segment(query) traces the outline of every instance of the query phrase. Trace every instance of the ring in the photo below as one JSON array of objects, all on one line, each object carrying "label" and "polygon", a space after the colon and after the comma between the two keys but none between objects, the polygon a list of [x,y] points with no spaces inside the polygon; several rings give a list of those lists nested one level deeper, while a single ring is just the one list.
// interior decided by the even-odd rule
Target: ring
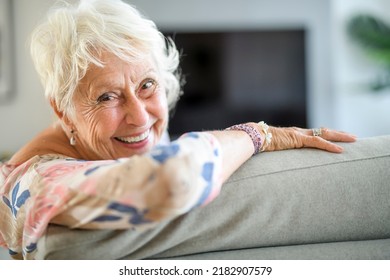
[{"label": "ring", "polygon": [[312,129],[313,135],[314,136],[319,136],[319,138],[322,134],[322,129],[320,128],[314,128]]}]

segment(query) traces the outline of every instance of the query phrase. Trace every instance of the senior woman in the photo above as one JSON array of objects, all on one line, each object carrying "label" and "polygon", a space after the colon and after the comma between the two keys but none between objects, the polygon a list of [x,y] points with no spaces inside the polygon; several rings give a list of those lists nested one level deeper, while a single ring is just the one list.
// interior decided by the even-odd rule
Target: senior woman
[{"label": "senior woman", "polygon": [[93,229],[127,229],[145,230],[212,201],[218,194],[222,185],[232,173],[253,155],[259,152],[308,147],[339,153],[343,150],[333,141],[354,142],[355,136],[328,129],[312,130],[308,129],[268,127],[264,122],[252,122],[236,125],[221,131],[190,132],[171,142],[166,138],[169,110],[173,108],[180,95],[179,54],[172,41],[164,38],[153,22],[145,18],[133,7],[119,0],[89,0],[73,5],[67,5],[53,8],[45,21],[36,28],[32,36],[31,51],[33,60],[42,81],[47,99],[59,119],[28,143],[6,163],[1,165],[0,243],[7,248],[14,259],[34,259],[37,243],[50,223],[74,228]]}]

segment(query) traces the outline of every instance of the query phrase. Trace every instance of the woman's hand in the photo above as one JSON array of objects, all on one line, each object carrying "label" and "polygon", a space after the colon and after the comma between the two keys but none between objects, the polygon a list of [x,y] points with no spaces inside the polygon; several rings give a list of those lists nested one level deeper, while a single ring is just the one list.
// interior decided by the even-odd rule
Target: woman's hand
[{"label": "woman's hand", "polygon": [[320,135],[314,137],[314,130],[310,129],[304,129],[296,127],[269,127],[269,132],[272,133],[272,140],[270,144],[265,148],[265,151],[272,151],[307,147],[310,148],[315,148],[325,150],[330,152],[339,153],[343,151],[342,147],[332,142],[352,142],[356,141],[356,136],[351,134],[339,131],[329,129],[325,128],[317,129],[317,131]]}]

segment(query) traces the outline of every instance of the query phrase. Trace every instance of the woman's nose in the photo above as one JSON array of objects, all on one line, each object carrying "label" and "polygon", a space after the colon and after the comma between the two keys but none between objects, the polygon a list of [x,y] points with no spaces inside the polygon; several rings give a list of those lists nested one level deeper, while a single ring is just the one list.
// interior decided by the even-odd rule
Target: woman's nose
[{"label": "woman's nose", "polygon": [[149,114],[146,107],[145,103],[141,100],[137,99],[139,98],[134,97],[125,104],[126,110],[126,122],[133,125],[141,127],[141,126],[145,126],[148,124],[149,118]]}]

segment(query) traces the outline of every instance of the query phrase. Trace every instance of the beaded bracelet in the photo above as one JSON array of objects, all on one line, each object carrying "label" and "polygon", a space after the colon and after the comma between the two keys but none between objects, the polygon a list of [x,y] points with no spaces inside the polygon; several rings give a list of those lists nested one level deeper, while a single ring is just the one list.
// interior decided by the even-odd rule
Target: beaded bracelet
[{"label": "beaded bracelet", "polygon": [[255,151],[254,150],[253,156],[261,151],[262,143],[262,138],[260,133],[258,130],[251,126],[246,124],[238,124],[227,128],[224,130],[234,130],[243,131],[247,133],[250,137],[253,143]]}]

